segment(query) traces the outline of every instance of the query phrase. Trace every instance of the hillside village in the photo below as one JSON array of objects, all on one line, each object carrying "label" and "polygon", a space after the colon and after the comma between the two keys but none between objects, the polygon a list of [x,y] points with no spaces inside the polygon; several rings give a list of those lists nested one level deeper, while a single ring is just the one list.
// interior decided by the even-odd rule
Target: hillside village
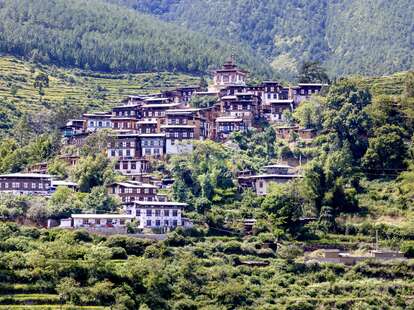
[{"label": "hillside village", "polygon": [[[122,202],[124,214],[74,214],[68,219],[61,220],[60,227],[67,228],[85,228],[112,233],[126,232],[126,227],[131,221],[135,221],[139,229],[152,229],[162,233],[178,226],[191,227],[191,222],[182,216],[182,210],[187,204],[167,200],[166,196],[159,193],[160,189],[170,186],[174,180],[156,178],[151,176],[153,160],[163,160],[170,156],[192,152],[194,141],[211,140],[226,144],[232,132],[245,132],[255,128],[260,128],[260,123],[264,120],[275,126],[277,138],[285,139],[297,134],[301,139],[310,140],[315,137],[315,129],[301,128],[295,124],[288,124],[285,118],[286,111],[292,112],[306,99],[323,91],[329,85],[318,83],[305,83],[294,86],[284,87],[276,81],[265,81],[259,85],[246,85],[248,72],[238,68],[232,55],[220,69],[214,70],[212,86],[185,86],[155,94],[128,96],[121,104],[108,111],[85,113],[81,119],[70,120],[61,130],[64,145],[78,150],[87,142],[87,137],[101,131],[108,132],[109,138],[105,151],[107,157],[115,162],[115,170],[126,178],[124,180],[107,186],[108,193],[117,196]],[[67,180],[59,180],[54,176],[47,174],[47,163],[39,163],[30,167],[26,172],[0,175],[0,191],[18,194],[41,195],[51,195],[60,185],[77,190],[77,184]],[[263,173],[255,174],[248,170],[240,171],[237,179],[240,189],[251,188],[258,195],[266,195],[270,183],[283,183],[300,177],[300,167],[292,167],[285,163],[268,163],[263,169]],[[81,155],[76,151],[69,154],[62,153],[59,158],[72,166],[76,165]],[[193,107],[192,102],[199,102],[201,107]]]},{"label": "hillside village", "polygon": [[414,41],[414,1],[244,0],[0,0],[0,310],[44,309],[49,310],[295,310],[414,309]]}]

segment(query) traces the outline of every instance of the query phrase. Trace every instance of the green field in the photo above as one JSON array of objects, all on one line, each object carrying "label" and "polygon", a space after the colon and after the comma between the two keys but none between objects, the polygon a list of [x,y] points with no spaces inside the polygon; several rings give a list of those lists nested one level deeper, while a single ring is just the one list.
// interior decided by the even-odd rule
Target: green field
[{"label": "green field", "polygon": [[[56,103],[64,102],[85,105],[94,109],[113,106],[119,102],[128,95],[153,93],[170,88],[192,84],[198,84],[199,78],[181,74],[161,72],[157,73],[127,74],[107,74],[92,72],[87,72],[76,69],[64,69],[51,66],[38,65],[9,56],[0,56],[0,100],[4,99],[23,109],[33,109],[43,106],[47,107]],[[40,95],[38,90],[34,86],[35,77],[40,73],[46,73],[49,78],[49,87],[43,89],[44,95]]]}]

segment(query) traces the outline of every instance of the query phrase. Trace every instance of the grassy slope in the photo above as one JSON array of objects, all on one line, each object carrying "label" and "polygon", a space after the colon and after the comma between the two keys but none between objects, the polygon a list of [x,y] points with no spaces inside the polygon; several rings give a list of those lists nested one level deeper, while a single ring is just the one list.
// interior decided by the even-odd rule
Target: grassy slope
[{"label": "grassy slope", "polygon": [[[69,103],[84,105],[93,109],[102,108],[107,108],[116,105],[125,96],[134,94],[151,93],[179,85],[198,84],[198,78],[186,75],[169,73],[122,74],[117,75],[90,73],[77,70],[62,69],[50,66],[39,66],[35,64],[20,60],[10,56],[0,56],[0,100],[4,99],[15,104],[19,108],[32,110],[38,108],[40,105],[47,106],[55,102],[62,102],[65,100]],[[35,76],[41,72],[48,74],[50,82],[49,87],[44,89],[45,94],[42,99],[42,103],[39,102],[40,98],[38,91],[33,86]],[[14,97],[11,92],[12,84],[19,89]],[[97,86],[102,88],[98,96],[95,95]]]}]

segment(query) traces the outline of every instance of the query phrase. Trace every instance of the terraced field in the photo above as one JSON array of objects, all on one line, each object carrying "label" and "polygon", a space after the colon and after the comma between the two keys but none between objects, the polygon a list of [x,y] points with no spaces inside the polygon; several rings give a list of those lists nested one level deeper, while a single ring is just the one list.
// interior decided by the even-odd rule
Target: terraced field
[{"label": "terraced field", "polygon": [[61,297],[53,292],[53,288],[48,287],[41,284],[20,284],[0,283],[0,310],[5,309],[51,309],[49,310],[58,309],[86,309],[93,310],[108,309],[104,307],[86,306],[82,307],[62,304],[62,300]]},{"label": "terraced field", "polygon": [[[127,95],[152,93],[181,85],[198,84],[200,79],[191,76],[166,72],[135,74],[109,74],[81,71],[77,69],[64,69],[51,66],[44,66],[20,60],[14,57],[0,55],[0,99],[13,103],[22,108],[24,105],[27,109],[34,108],[41,104],[45,106],[63,102],[81,104],[97,108],[113,106]],[[41,73],[46,73],[49,78],[49,87],[43,88],[44,94],[40,94],[38,89],[34,87],[35,77]]]}]

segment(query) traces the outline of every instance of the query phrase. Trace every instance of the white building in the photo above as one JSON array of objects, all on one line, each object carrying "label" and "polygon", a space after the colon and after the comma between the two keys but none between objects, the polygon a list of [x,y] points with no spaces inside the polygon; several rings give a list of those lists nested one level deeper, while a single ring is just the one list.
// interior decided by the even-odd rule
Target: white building
[{"label": "white building", "polygon": [[127,214],[135,217],[139,228],[171,228],[183,225],[182,218],[182,209],[188,204],[176,202],[146,201],[138,201],[133,204],[125,207]]},{"label": "white building", "polygon": [[[134,216],[123,214],[71,214],[71,227],[76,228],[109,228],[126,227],[127,224],[132,222],[135,218]],[[70,219],[66,219],[61,222],[61,227],[68,228],[69,220]]]},{"label": "white building", "polygon": [[89,132],[94,132],[98,130],[105,129],[110,129],[112,128],[112,124],[111,120],[112,114],[111,112],[97,112],[93,113],[89,113],[83,114],[83,117],[86,121],[86,130]]},{"label": "white building", "polygon": [[141,140],[141,150],[142,156],[147,157],[160,157],[164,156],[165,148],[165,133],[154,133],[150,134],[143,134],[139,135],[139,136]]}]

